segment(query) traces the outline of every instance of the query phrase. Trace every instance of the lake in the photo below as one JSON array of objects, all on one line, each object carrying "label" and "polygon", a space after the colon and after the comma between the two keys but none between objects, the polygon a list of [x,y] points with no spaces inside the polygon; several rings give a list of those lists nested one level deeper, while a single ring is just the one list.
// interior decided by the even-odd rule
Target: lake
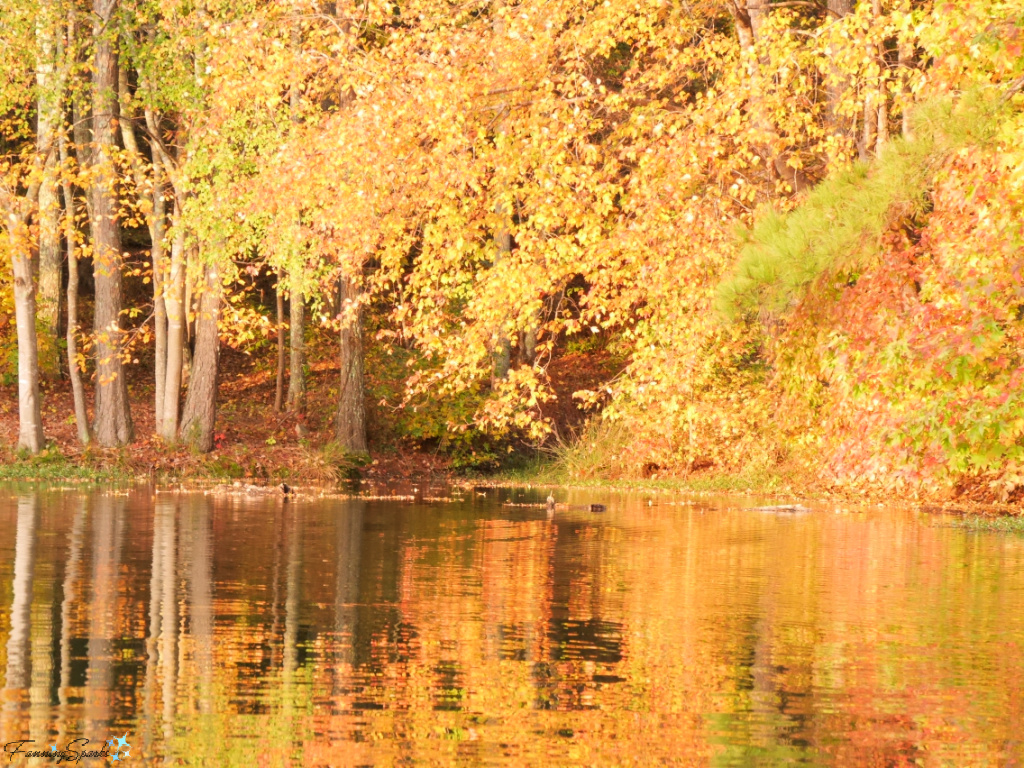
[{"label": "lake", "polygon": [[755,510],[762,499],[556,490],[569,507],[549,515],[540,503],[548,490],[467,489],[448,494],[409,489],[412,498],[356,499],[203,494],[142,487],[107,492],[0,486],[0,670],[4,672],[0,728],[7,764],[44,764],[28,750],[106,750],[126,765],[297,766],[424,765],[1017,765],[1024,755],[1024,536],[951,529],[944,518],[901,508],[818,505],[801,514]]}]

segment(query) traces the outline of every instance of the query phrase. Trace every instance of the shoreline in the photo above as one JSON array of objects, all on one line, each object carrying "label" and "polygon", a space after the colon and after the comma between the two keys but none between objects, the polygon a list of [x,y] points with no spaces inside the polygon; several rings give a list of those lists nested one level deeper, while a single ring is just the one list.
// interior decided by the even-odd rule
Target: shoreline
[{"label": "shoreline", "polygon": [[67,457],[54,445],[35,457],[25,458],[0,454],[0,484],[18,483],[89,486],[114,486],[150,484],[158,489],[203,492],[220,489],[254,493],[271,492],[286,483],[301,496],[369,498],[420,499],[432,489],[532,489],[689,496],[694,497],[727,496],[872,506],[898,504],[928,513],[1024,519],[1024,505],[941,497],[893,498],[892,492],[854,492],[847,489],[825,489],[785,482],[779,475],[760,485],[740,474],[700,474],[686,478],[631,479],[611,478],[574,479],[559,474],[554,464],[536,464],[527,470],[510,470],[489,475],[460,474],[432,455],[418,451],[377,452],[343,467],[328,467],[312,448],[300,454],[286,448],[278,452],[279,463],[263,466],[264,474],[247,473],[231,452],[196,455],[177,449],[165,449],[165,461],[143,467],[127,455],[133,451],[86,451]]}]

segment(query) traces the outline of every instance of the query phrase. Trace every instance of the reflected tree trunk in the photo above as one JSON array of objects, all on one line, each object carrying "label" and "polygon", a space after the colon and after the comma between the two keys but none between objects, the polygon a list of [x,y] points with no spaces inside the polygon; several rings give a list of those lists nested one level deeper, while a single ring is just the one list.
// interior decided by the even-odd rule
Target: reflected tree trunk
[{"label": "reflected tree trunk", "polygon": [[296,504],[291,504],[287,507],[291,523],[288,532],[288,545],[286,578],[285,621],[283,640],[282,680],[283,710],[286,718],[294,717],[296,704],[295,699],[295,679],[298,668],[298,652],[297,643],[300,624],[302,551],[301,539],[302,533],[301,517]]},{"label": "reflected tree trunk", "polygon": [[88,666],[85,694],[85,711],[86,733],[106,733],[111,720],[114,695],[113,686],[114,644],[117,637],[118,584],[124,515],[124,500],[104,494],[96,496],[92,538],[92,599],[89,610]]},{"label": "reflected tree trunk", "polygon": [[[177,647],[178,615],[176,595],[177,504],[166,503],[161,510],[161,524],[160,586],[161,590],[158,641],[159,653],[158,657],[162,675],[162,725],[165,750],[173,741],[176,704],[177,674]],[[172,762],[172,755],[165,753],[164,764]]]},{"label": "reflected tree trunk", "polygon": [[5,710],[10,706],[20,708],[29,685],[31,672],[31,658],[29,652],[29,643],[36,550],[36,532],[38,513],[38,499],[36,493],[18,497],[17,525],[15,535],[15,556],[12,587],[13,597],[10,610],[10,631],[6,647]]},{"label": "reflected tree trunk", "polygon": [[187,568],[189,591],[190,626],[198,687],[198,711],[204,715],[212,714],[213,643],[212,566],[211,537],[211,519],[208,499],[199,496],[190,506],[187,518]]},{"label": "reflected tree trunk", "polygon": [[72,608],[75,602],[79,585],[87,510],[86,496],[82,496],[79,501],[69,537],[67,562],[62,589],[62,597],[60,625],[60,679],[58,689],[59,721],[61,728],[66,727],[71,677]]},{"label": "reflected tree trunk", "polygon": [[41,743],[48,737],[51,718],[51,695],[55,686],[54,675],[54,628],[57,575],[53,554],[45,551],[36,553],[33,577],[34,585],[30,624],[30,646],[29,737]]},{"label": "reflected tree trunk", "polygon": [[360,582],[361,549],[365,502],[360,500],[351,500],[339,513],[336,519],[336,551],[335,625],[336,643],[333,684],[335,704],[342,711],[338,700],[345,688],[355,660],[354,647],[357,625]]},{"label": "reflected tree trunk", "polygon": [[57,690],[57,701],[58,705],[57,724],[58,738],[63,742],[69,729],[70,692],[72,655],[71,644],[73,630],[72,623],[72,609],[77,599],[81,572],[82,555],[87,517],[87,501],[84,495],[78,499],[77,507],[69,536],[68,551],[62,587],[62,598],[60,614],[59,651],[59,662],[60,674]]},{"label": "reflected tree trunk", "polygon": [[153,538],[151,552],[151,569],[147,634],[146,639],[146,657],[143,686],[142,740],[144,753],[152,754],[154,734],[156,730],[155,718],[156,708],[156,685],[160,663],[159,646],[161,639],[162,604],[165,574],[164,569],[164,559],[166,552],[166,538],[170,535],[173,539],[173,530],[175,510],[174,503],[165,499],[159,499],[154,503],[153,520]]}]

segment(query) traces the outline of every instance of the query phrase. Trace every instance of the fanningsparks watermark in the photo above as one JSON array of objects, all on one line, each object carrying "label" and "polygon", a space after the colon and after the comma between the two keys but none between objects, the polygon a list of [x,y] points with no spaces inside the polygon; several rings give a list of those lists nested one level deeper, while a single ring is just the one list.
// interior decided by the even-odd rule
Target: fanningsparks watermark
[{"label": "fanningsparks watermark", "polygon": [[25,748],[26,744],[35,744],[34,740],[23,740],[11,741],[4,745],[4,752],[8,757],[8,762],[13,762],[14,758],[19,755],[25,758],[40,758],[57,763],[78,763],[86,759],[109,759],[113,761],[121,761],[130,757],[130,745],[127,740],[127,731],[122,737],[107,739],[99,749],[89,749],[90,740],[86,738],[79,738],[68,742],[63,748],[59,748],[55,742],[47,749]]}]

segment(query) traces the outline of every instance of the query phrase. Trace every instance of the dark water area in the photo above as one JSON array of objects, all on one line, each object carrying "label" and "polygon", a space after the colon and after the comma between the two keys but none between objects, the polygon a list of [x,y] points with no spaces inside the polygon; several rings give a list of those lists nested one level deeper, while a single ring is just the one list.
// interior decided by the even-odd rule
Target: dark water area
[{"label": "dark water area", "polygon": [[[540,501],[547,491],[464,491],[447,500],[284,499],[136,490],[100,492],[0,486],[0,670],[4,671],[0,721],[4,764],[53,764],[23,751],[65,749],[74,739],[89,739],[92,750],[119,736],[118,765],[302,766],[419,765],[1018,765],[1024,752],[1024,536],[949,529],[939,517],[875,506],[859,513],[823,505],[803,514],[757,511],[749,498],[565,492],[571,504],[604,503],[605,512],[502,505]],[[108,756],[79,764],[115,764]]]}]

